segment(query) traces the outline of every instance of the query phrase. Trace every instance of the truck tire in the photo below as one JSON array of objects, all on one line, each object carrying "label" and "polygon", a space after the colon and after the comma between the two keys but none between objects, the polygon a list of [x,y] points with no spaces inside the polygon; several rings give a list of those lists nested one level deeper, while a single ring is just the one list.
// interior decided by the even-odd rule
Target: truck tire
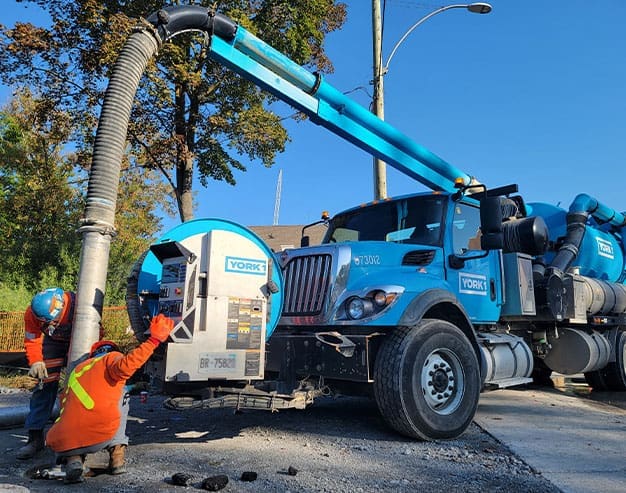
[{"label": "truck tire", "polygon": [[608,390],[608,385],[605,378],[604,373],[604,369],[596,371],[588,372],[584,373],[585,380],[589,387],[596,391],[604,391]]},{"label": "truck tire", "polygon": [[448,439],[456,437],[463,433],[472,421],[477,407],[481,384],[479,366],[476,354],[470,342],[460,329],[445,320],[425,319],[413,327],[397,327],[383,342],[374,365],[374,394],[379,411],[386,422],[396,431],[407,436],[424,440]]},{"label": "truck tire", "polygon": [[604,368],[597,371],[585,373],[585,378],[589,386],[598,391],[626,391],[626,331],[617,331],[615,349],[615,361],[610,363]]}]

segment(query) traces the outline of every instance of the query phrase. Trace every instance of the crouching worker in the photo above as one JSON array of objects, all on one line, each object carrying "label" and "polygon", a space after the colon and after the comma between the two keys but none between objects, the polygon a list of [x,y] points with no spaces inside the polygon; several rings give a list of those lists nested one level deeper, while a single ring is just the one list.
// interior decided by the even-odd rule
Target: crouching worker
[{"label": "crouching worker", "polygon": [[112,341],[99,341],[92,346],[89,358],[76,366],[69,376],[61,401],[60,415],[48,432],[46,438],[46,443],[57,455],[57,463],[65,462],[66,482],[82,482],[84,455],[107,449],[110,455],[109,472],[113,474],[120,474],[124,472],[124,454],[128,439],[125,433],[128,410],[128,403],[124,403],[125,383],[150,357],[159,344],[166,341],[174,325],[174,321],[161,313],[152,319],[149,338],[126,355],[122,354]]}]

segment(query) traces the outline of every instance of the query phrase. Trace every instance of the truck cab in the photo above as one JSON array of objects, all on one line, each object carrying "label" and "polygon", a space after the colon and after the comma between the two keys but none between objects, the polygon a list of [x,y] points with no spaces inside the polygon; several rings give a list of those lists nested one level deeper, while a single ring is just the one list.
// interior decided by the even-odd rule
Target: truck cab
[{"label": "truck cab", "polygon": [[[279,254],[279,260],[284,271],[286,285],[283,315],[279,325],[305,327],[330,325],[380,327],[395,326],[410,319],[410,313],[426,296],[432,301],[437,290],[452,294],[464,309],[464,316],[473,323],[494,323],[498,320],[502,301],[499,253],[495,251],[483,252],[480,246],[480,209],[477,200],[448,193],[422,193],[371,203],[342,212],[328,221],[328,230],[319,246],[285,251]],[[450,258],[459,259],[453,268]],[[303,291],[303,285],[315,287]],[[310,298],[303,299],[302,291]]]}]

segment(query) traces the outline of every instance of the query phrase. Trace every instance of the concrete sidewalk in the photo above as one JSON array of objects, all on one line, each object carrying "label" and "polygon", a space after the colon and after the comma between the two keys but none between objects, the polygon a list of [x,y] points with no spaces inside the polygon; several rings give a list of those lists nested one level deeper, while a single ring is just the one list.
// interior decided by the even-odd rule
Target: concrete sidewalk
[{"label": "concrete sidewalk", "polygon": [[624,493],[626,489],[626,410],[580,397],[566,395],[555,390],[499,390],[482,394],[475,420],[481,427],[507,446],[518,456],[558,487],[567,493]]}]

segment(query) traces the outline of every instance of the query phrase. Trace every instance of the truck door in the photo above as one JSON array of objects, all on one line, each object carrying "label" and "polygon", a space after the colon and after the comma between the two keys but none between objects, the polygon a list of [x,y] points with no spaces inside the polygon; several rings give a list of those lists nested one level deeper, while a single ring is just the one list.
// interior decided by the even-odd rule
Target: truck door
[{"label": "truck door", "polygon": [[480,219],[480,213],[478,205],[460,202],[453,204],[448,230],[450,233],[444,245],[448,255],[452,253],[464,259],[463,266],[457,269],[447,265],[447,279],[451,289],[462,304],[473,323],[486,322],[494,322],[498,320],[502,303],[501,282],[500,251],[490,251],[485,257],[485,252],[481,250],[479,233]]}]

